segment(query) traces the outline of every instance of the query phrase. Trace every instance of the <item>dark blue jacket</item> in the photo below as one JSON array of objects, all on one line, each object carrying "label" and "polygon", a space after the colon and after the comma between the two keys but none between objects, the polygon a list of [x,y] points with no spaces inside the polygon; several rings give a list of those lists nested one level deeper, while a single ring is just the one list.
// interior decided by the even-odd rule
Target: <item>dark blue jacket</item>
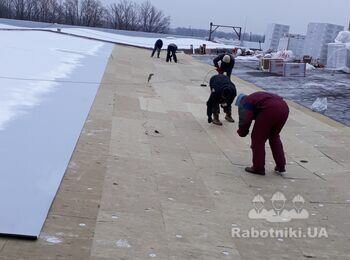
[{"label": "dark blue jacket", "polygon": [[[230,54],[220,54],[213,60],[214,66],[221,69],[222,70],[226,72],[231,72],[235,64],[235,60],[233,56]],[[230,62],[231,63],[226,63],[222,61],[222,60],[225,55],[229,55],[231,57]],[[221,65],[219,66],[218,62],[221,61]]]},{"label": "dark blue jacket", "polygon": [[161,49],[163,45],[163,41],[160,39],[159,38],[156,42],[154,47],[157,48]]},{"label": "dark blue jacket", "polygon": [[211,90],[211,94],[207,102],[207,116],[211,118],[213,111],[214,108],[219,107],[220,104],[223,105],[224,111],[226,112],[226,108],[231,107],[233,101],[237,94],[235,85],[232,82],[227,76],[221,74],[213,76],[210,80],[209,83]]}]

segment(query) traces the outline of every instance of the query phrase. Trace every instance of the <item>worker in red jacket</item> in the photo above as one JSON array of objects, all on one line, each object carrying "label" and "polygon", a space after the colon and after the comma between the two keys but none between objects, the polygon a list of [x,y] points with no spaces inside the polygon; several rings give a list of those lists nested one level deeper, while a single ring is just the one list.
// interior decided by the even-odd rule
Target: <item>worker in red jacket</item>
[{"label": "worker in red jacket", "polygon": [[268,139],[276,165],[275,171],[281,173],[285,172],[285,168],[286,162],[282,143],[280,139],[280,133],[287,120],[289,113],[289,109],[287,103],[279,96],[265,92],[256,92],[248,96],[241,93],[237,98],[235,103],[239,111],[239,128],[237,132],[242,138],[249,134],[249,129],[253,120],[255,121],[251,136],[252,141],[251,146],[253,154],[253,166],[244,168],[246,171],[254,174],[265,175],[265,144]]}]

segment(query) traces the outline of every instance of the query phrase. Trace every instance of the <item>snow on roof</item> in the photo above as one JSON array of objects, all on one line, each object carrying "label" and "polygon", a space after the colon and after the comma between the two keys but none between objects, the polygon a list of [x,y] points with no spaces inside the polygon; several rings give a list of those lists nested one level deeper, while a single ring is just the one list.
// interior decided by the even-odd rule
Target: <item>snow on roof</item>
[{"label": "snow on roof", "polygon": [[[0,63],[0,89],[1,93],[0,100],[0,131],[17,115],[34,106],[40,102],[40,97],[51,91],[58,83],[52,82],[57,79],[64,79],[69,78],[70,74],[79,67],[82,59],[87,56],[94,55],[97,50],[107,43],[90,41],[73,37],[64,37],[55,34],[30,31],[0,31],[0,55],[5,62]],[[53,81],[41,81],[37,82],[25,80],[13,80],[13,78],[27,79],[38,78],[42,78]]]},{"label": "snow on roof", "polygon": [[[130,36],[99,31],[91,29],[75,28],[61,28],[62,32],[82,36],[90,37],[103,40],[112,41],[118,43],[130,45],[140,47],[153,48],[155,41],[159,38],[140,37],[134,36]],[[163,48],[167,48],[167,45],[171,43],[175,43],[179,49],[190,49],[191,44],[195,48],[199,48],[200,45],[206,44],[206,48],[234,48],[234,45],[227,45],[194,38],[185,38],[180,36],[178,37],[160,37],[163,41]]]},{"label": "snow on roof", "polygon": [[[121,34],[115,33],[111,33],[98,30],[82,28],[70,28],[55,26],[54,25],[50,27],[36,28],[32,29],[39,29],[57,31],[57,28],[60,28],[61,32],[75,35],[113,42],[123,44],[139,47],[153,48],[155,41],[159,38],[163,40],[163,49],[166,49],[168,44],[173,43],[177,45],[179,49],[190,49],[191,44],[195,48],[199,48],[201,45],[206,44],[206,48],[212,49],[221,48],[235,48],[235,45],[227,45],[223,43],[216,43],[209,41],[203,40],[196,38],[192,38],[177,36],[172,36],[172,37],[164,35],[166,37],[148,37],[132,36]],[[5,24],[0,24],[0,28],[12,29],[25,28]],[[25,27],[27,29],[31,28]]]},{"label": "snow on roof", "polygon": [[0,22],[0,29],[17,29],[22,28],[24,27],[20,27],[6,24],[1,24]]},{"label": "snow on roof", "polygon": [[261,49],[261,47],[263,44],[264,43],[255,42],[243,41],[242,44],[243,47],[245,47],[253,49]]}]

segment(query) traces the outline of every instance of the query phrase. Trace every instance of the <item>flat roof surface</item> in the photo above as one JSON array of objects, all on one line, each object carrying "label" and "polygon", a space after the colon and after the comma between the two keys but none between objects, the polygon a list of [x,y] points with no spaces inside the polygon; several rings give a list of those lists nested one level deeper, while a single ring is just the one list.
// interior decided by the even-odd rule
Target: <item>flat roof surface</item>
[{"label": "flat roof surface", "polygon": [[[199,87],[211,67],[183,54],[179,54],[179,64],[166,63],[164,51],[159,59],[149,57],[151,52],[135,48],[116,46],[105,73],[104,77],[72,158],[38,241],[27,241],[12,239],[0,239],[0,259],[92,259],[96,260],[117,259],[269,259],[297,259],[312,258],[349,259],[349,241],[350,225],[348,218],[350,210],[349,175],[350,163],[348,159],[350,140],[349,128],[321,115],[316,114],[290,101],[290,117],[282,135],[288,161],[287,174],[283,177],[273,173],[273,160],[268,147],[266,160],[267,176],[261,177],[244,173],[244,167],[251,165],[250,138],[240,138],[236,133],[237,123],[231,124],[224,121],[222,128],[207,123],[206,112],[206,102],[210,93],[208,88]],[[266,209],[272,209],[271,198],[279,190],[287,199],[286,208],[293,209],[293,198],[299,194],[306,200],[303,208],[309,212],[309,217],[284,223],[272,223],[262,219],[258,220],[249,218],[248,214],[254,207],[252,202],[257,195],[264,197]],[[232,227],[244,229],[256,228],[260,230],[290,227],[305,230],[311,227],[325,227],[329,238],[311,238],[232,238]],[[254,85],[236,77],[232,77],[239,91],[249,93],[260,90]],[[237,109],[233,108],[233,117],[238,120]],[[155,74],[148,84],[147,79],[150,73]]]}]

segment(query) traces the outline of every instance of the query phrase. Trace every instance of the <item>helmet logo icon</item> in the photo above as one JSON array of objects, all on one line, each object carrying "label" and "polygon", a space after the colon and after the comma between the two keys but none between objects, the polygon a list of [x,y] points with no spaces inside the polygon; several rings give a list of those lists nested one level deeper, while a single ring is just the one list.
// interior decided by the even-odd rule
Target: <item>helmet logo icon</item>
[{"label": "helmet logo icon", "polygon": [[272,208],[267,210],[265,207],[265,200],[263,196],[259,194],[254,197],[252,201],[254,208],[249,211],[248,216],[251,219],[260,219],[265,220],[269,222],[275,223],[279,223],[288,222],[294,219],[305,219],[309,218],[308,210],[304,209],[305,199],[299,194],[292,199],[293,207],[292,209],[287,209],[286,206],[287,198],[282,192],[278,191],[273,194],[271,198],[271,202]]}]

